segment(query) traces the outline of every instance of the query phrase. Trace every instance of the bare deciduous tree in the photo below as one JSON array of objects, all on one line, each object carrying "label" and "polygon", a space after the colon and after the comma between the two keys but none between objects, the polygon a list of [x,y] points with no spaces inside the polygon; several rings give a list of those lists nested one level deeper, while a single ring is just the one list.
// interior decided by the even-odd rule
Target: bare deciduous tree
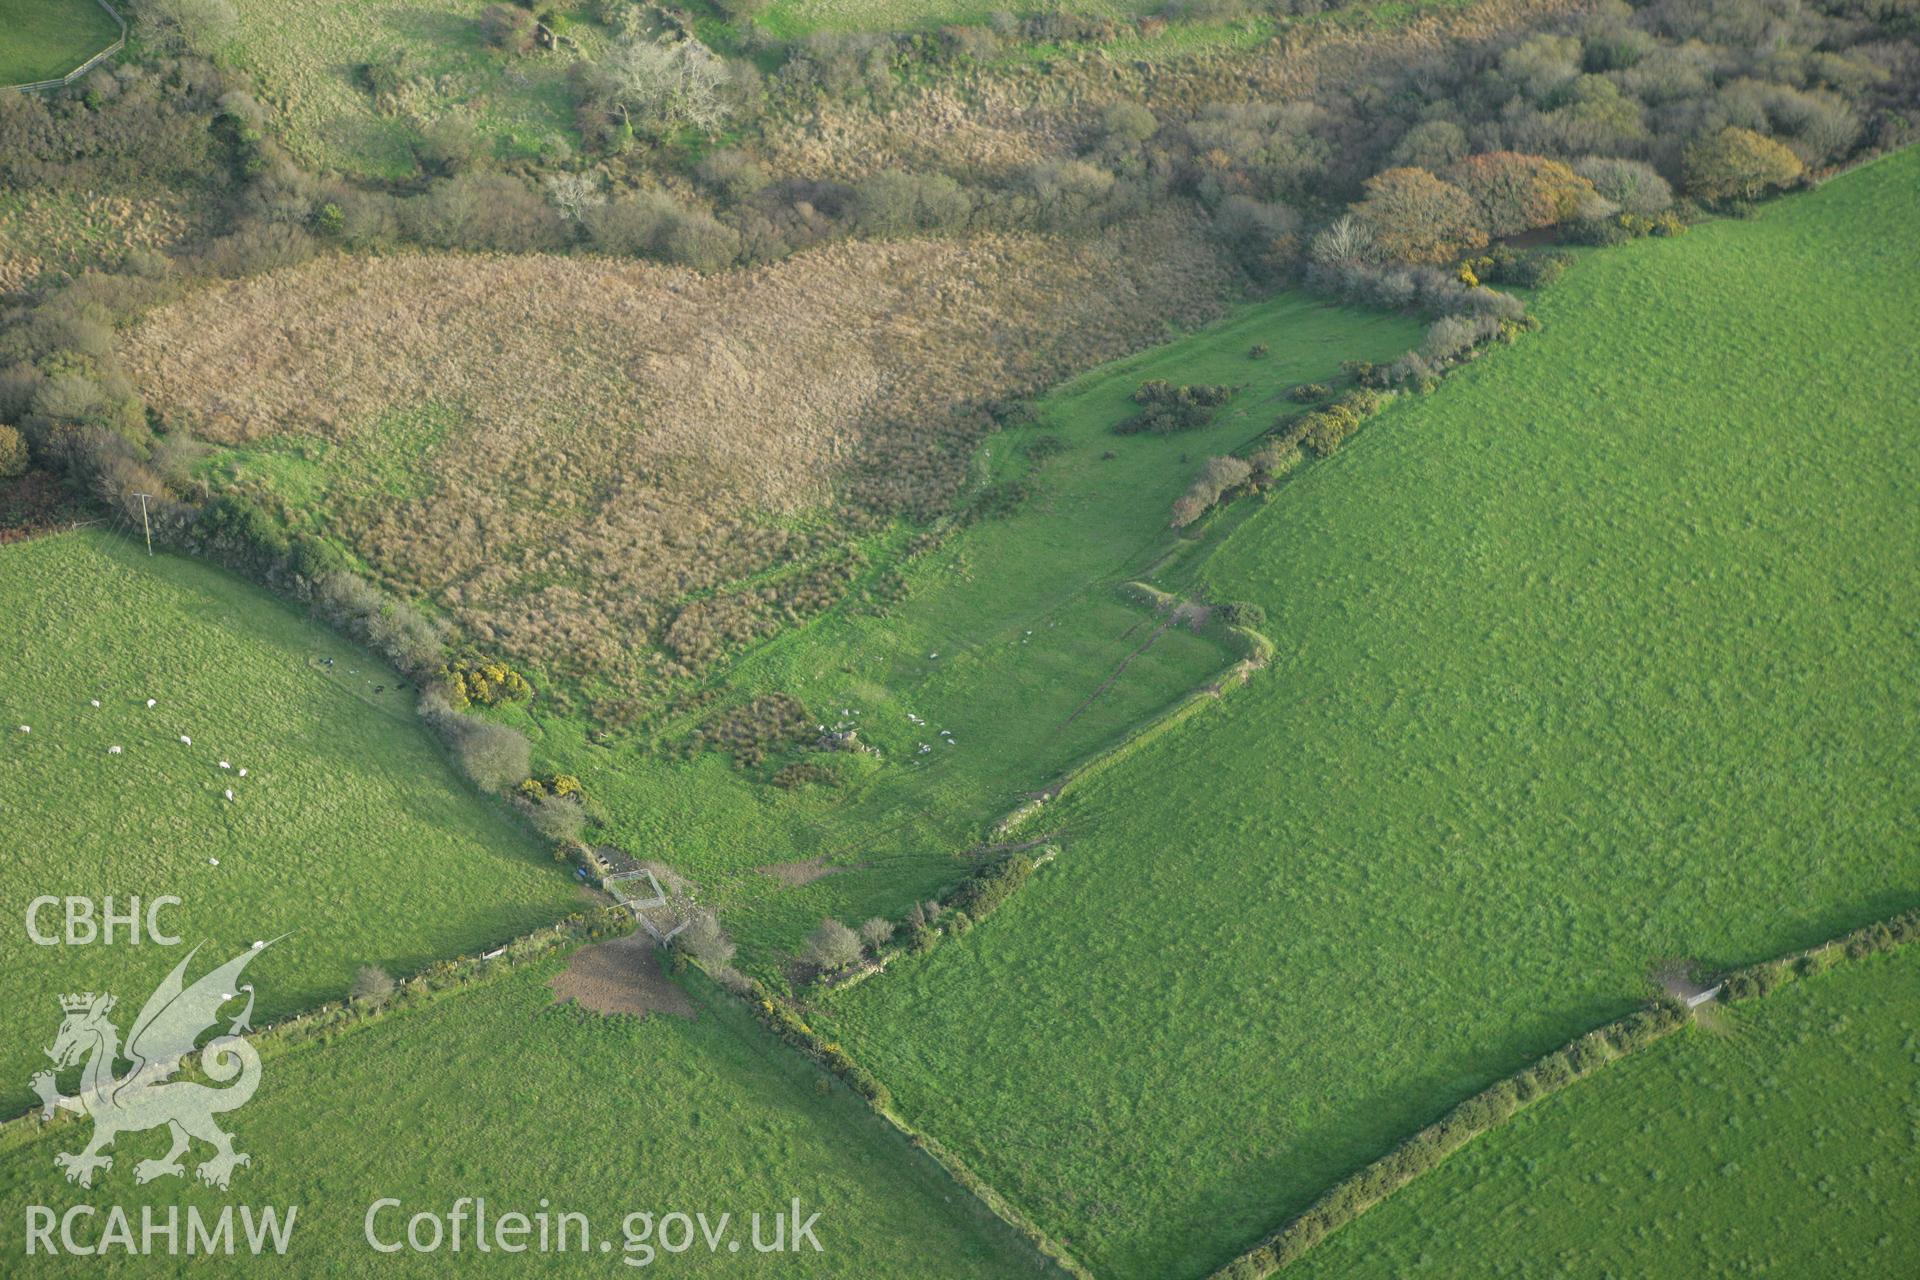
[{"label": "bare deciduous tree", "polygon": [[688,39],[673,44],[638,39],[620,44],[592,70],[593,87],[615,109],[627,112],[637,122],[660,130],[688,126],[711,132],[726,119],[727,105],[722,94],[731,77],[725,63],[697,40]]}]

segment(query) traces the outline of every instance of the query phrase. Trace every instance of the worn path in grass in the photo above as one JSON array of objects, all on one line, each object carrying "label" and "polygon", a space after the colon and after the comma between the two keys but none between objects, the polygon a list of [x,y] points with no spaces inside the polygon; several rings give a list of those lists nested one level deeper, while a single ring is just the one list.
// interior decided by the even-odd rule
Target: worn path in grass
[{"label": "worn path in grass", "polygon": [[1920,803],[1915,617],[1920,615],[1920,512],[1912,482],[1920,151],[1909,151],[1736,221],[1594,254],[1537,304],[1545,329],[1376,418],[1342,451],[1246,513],[1202,572],[1207,596],[1263,603],[1278,657],[1248,688],[1072,791],[1045,821],[1071,827],[1067,852],[1009,904],[962,939],[833,998],[829,1026],[919,1121],[1105,1277],[1201,1275],[1470,1092],[1644,998],[1659,962],[1683,955],[1716,967],[1781,952],[1913,904]]},{"label": "worn path in grass", "polygon": [[[258,1095],[222,1120],[252,1159],[224,1193],[172,1178],[137,1187],[132,1166],[165,1150],[165,1132],[120,1135],[115,1165],[89,1195],[63,1183],[52,1156],[85,1141],[85,1123],[13,1126],[0,1135],[0,1215],[22,1224],[28,1205],[122,1204],[138,1226],[143,1205],[194,1207],[211,1220],[228,1204],[299,1206],[286,1259],[130,1258],[115,1249],[83,1263],[88,1275],[362,1275],[527,1274],[531,1268],[582,1275],[671,1274],[1005,1280],[1047,1274],[1034,1253],[843,1087],[767,1036],[733,998],[704,983],[689,986],[692,1017],[603,1018],[553,1004],[546,983],[563,969],[558,959],[539,962],[357,1028],[265,1056]],[[459,1197],[484,1198],[492,1222],[510,1212],[588,1215],[590,1249],[546,1256],[477,1251],[470,1217],[461,1252],[375,1254],[362,1235],[369,1207],[385,1196],[402,1201],[374,1218],[382,1241],[403,1240],[412,1213],[447,1214]],[[791,1202],[797,1197],[820,1245],[774,1255],[754,1252],[751,1214],[762,1214],[761,1242],[774,1240],[774,1214],[789,1217],[781,1237],[793,1244]],[[679,1248],[678,1226],[654,1227],[668,1213],[703,1214],[720,1241],[712,1255],[696,1231],[690,1253],[660,1251],[663,1237]],[[76,1275],[74,1257],[27,1257],[10,1227],[8,1276]],[[651,1214],[648,1234],[636,1219],[631,1249],[622,1227],[634,1213]],[[77,1224],[84,1234],[98,1234],[98,1219]]]},{"label": "worn path in grass", "polygon": [[[580,721],[547,714],[537,701],[526,722],[543,759],[582,778],[611,816],[604,838],[692,877],[717,902],[754,959],[793,946],[824,916],[896,915],[966,872],[957,854],[977,844],[999,817],[1241,657],[1220,623],[1173,626],[1142,651],[1156,620],[1120,589],[1182,545],[1166,530],[1167,511],[1208,454],[1238,446],[1293,406],[1283,394],[1305,380],[1332,381],[1343,358],[1387,359],[1418,341],[1415,323],[1285,295],[1169,345],[1102,367],[1040,400],[1037,423],[993,436],[979,457],[979,484],[1024,480],[1032,492],[1010,515],[978,522],[906,567],[908,597],[877,614],[843,607],[760,648],[726,675],[723,703],[775,690],[797,695],[821,721],[853,723],[879,756],[803,756],[841,770],[844,785],[785,792],[766,784],[770,767],[742,772],[715,751],[685,763],[587,744]],[[1177,436],[1119,438],[1110,432],[1144,379],[1245,384],[1209,428]],[[786,888],[756,868],[822,858],[846,871]],[[1267,359],[1248,358],[1255,343],[1271,348]]]},{"label": "worn path in grass", "polygon": [[[182,898],[158,922],[216,965],[256,939],[293,933],[248,973],[259,989],[256,1024],[343,994],[360,963],[409,972],[441,957],[484,949],[580,907],[580,893],[562,868],[459,778],[418,722],[397,675],[269,596],[205,564],[170,556],[146,557],[138,545],[98,531],[56,535],[0,548],[0,850],[0,1096],[10,1114],[27,1101],[26,1080],[59,1023],[61,993],[107,989],[132,1015],[181,950],[117,939],[114,945],[34,946],[25,934],[28,905],[39,896],[129,899]],[[41,931],[61,934],[61,910],[44,910]]]},{"label": "worn path in grass", "polygon": [[1709,1275],[1890,1276],[1920,1274],[1920,1231],[1913,1214],[1920,1188],[1920,949],[1908,948],[1796,983],[1763,999],[1718,1010],[1717,1032],[1697,1029],[1666,1040],[1529,1110],[1331,1237],[1286,1274],[1306,1278],[1637,1275],[1655,1280]]}]

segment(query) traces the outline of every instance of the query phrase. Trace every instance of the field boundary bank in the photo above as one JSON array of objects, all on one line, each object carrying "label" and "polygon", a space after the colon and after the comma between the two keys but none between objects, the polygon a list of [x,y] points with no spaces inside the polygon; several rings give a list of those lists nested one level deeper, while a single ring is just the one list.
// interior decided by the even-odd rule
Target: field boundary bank
[{"label": "field boundary bank", "polygon": [[118,25],[120,35],[113,43],[84,61],[61,78],[15,85],[0,86],[0,90],[25,93],[47,91],[65,87],[103,62],[125,48],[128,32],[128,24],[122,15],[106,0],[94,0]]},{"label": "field boundary bank", "polygon": [[[839,1043],[822,1038],[792,1003],[749,976],[727,983],[690,956],[686,961],[743,1001],[763,1028],[845,1083],[915,1148],[924,1152],[964,1190],[1021,1237],[1059,1272],[1078,1280],[1096,1280],[1094,1273],[958,1155],[895,1109],[890,1090],[871,1071],[853,1059]],[[924,940],[916,945],[887,947],[880,956],[839,975],[822,975],[817,981],[832,991],[884,972],[890,961],[908,953],[927,954],[941,937],[963,935],[1028,883],[1034,870],[1052,860],[1056,851],[1043,839],[1030,846],[1017,846],[992,859],[942,896],[949,909],[947,923],[929,921],[915,930]],[[996,841],[1070,786],[1132,752],[1241,685],[1266,664],[1274,650],[1271,640],[1252,628],[1235,625],[1226,630],[1244,646],[1244,655],[1155,715],[1068,769],[1037,798],[1015,809],[992,828]],[[1126,583],[1123,589],[1131,602],[1147,607],[1163,629],[1178,620],[1179,597],[1141,583]],[[1039,859],[1026,858],[1025,848],[1046,845]]]},{"label": "field boundary bank", "polygon": [[[1229,625],[1226,634],[1244,647],[1243,655],[1210,680],[1193,689],[1123,734],[1119,739],[1067,766],[1054,782],[998,821],[989,832],[994,841],[1004,840],[1051,801],[1139,749],[1204,708],[1218,704],[1228,692],[1245,684],[1254,673],[1266,666],[1276,648],[1266,635],[1247,626]],[[1159,613],[1169,612],[1181,603],[1178,597],[1141,583],[1129,582],[1122,587],[1132,601]]]},{"label": "field boundary bank", "polygon": [[[1474,1139],[1498,1127],[1529,1106],[1580,1081],[1607,1064],[1653,1044],[1693,1023],[1692,1008],[1677,999],[1663,998],[1578,1037],[1453,1107],[1439,1120],[1415,1132],[1383,1156],[1335,1183],[1310,1206],[1256,1245],[1208,1275],[1204,1280],[1258,1280],[1284,1269],[1342,1227],[1436,1167]],[[1825,942],[1719,974],[1720,1001],[1732,1003],[1761,998],[1800,978],[1813,976],[1843,963],[1920,941],[1920,906],[1836,936]]]},{"label": "field boundary bank", "polygon": [[1014,1203],[976,1173],[962,1158],[894,1110],[890,1091],[870,1071],[853,1059],[837,1042],[824,1040],[791,1004],[755,979],[747,978],[744,985],[726,982],[699,961],[687,956],[686,962],[717,986],[735,995],[768,1033],[840,1080],[914,1148],[926,1154],[962,1189],[1019,1236],[1057,1272],[1078,1280],[1097,1280],[1093,1273],[1066,1248],[1043,1230]]},{"label": "field boundary bank", "polygon": [[[248,1033],[245,1037],[264,1057],[314,1041],[324,1042],[402,1011],[432,1003],[445,994],[475,985],[550,956],[568,946],[627,934],[626,913],[617,907],[606,907],[575,914],[507,941],[488,951],[435,961],[409,977],[396,980],[393,996],[377,1004],[345,999],[325,1002]],[[49,1121],[40,1120],[38,1106],[0,1121],[0,1150],[8,1150],[45,1130],[80,1120],[62,1112]]]}]

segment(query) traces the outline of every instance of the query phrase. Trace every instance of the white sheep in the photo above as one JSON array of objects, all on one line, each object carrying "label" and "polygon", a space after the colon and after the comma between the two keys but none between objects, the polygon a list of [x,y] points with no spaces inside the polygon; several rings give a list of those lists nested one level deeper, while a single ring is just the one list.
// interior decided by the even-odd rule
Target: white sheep
[{"label": "white sheep", "polygon": [[192,741],[189,735],[181,734],[178,740],[183,744],[191,746]]},{"label": "white sheep", "polygon": [[23,724],[19,726],[19,732],[24,733],[30,733],[31,730],[29,725]]},{"label": "white sheep", "polygon": [[208,859],[209,865],[218,867],[219,863],[219,859],[216,857],[211,857]]},{"label": "white sheep", "polygon": [[155,699],[150,698],[146,700],[146,707],[150,709],[156,706],[157,704]]},{"label": "white sheep", "polygon": [[248,770],[243,767],[238,770],[238,775],[243,778],[248,776]]},{"label": "white sheep", "polygon": [[118,745],[113,745],[109,747],[108,752],[111,755],[117,755],[122,754],[122,747]]},{"label": "white sheep", "polygon": [[230,802],[234,800],[234,793],[230,787],[224,791],[225,799]]},{"label": "white sheep", "polygon": [[228,761],[222,760],[218,762],[218,767],[224,770],[228,770],[232,768]]},{"label": "white sheep", "polygon": [[94,708],[98,708],[102,705],[99,699],[92,699],[90,702],[90,706]]}]

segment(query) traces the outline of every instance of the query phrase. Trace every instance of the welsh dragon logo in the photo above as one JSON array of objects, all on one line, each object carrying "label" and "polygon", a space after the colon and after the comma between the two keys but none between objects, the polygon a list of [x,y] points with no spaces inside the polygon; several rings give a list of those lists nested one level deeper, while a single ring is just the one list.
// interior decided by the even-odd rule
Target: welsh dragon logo
[{"label": "welsh dragon logo", "polygon": [[[214,1147],[215,1154],[197,1164],[199,1181],[226,1190],[235,1167],[251,1163],[248,1155],[234,1150],[232,1137],[215,1123],[216,1115],[238,1109],[252,1098],[260,1079],[262,1062],[245,1036],[253,1010],[253,985],[237,983],[244,968],[269,944],[260,943],[188,986],[182,980],[197,946],[174,969],[147,1000],[122,1045],[118,1029],[109,1017],[117,1003],[112,995],[88,993],[60,997],[65,1019],[48,1054],[56,1069],[38,1072],[30,1082],[42,1101],[45,1120],[61,1108],[92,1117],[93,1138],[81,1151],[54,1156],[68,1181],[91,1188],[96,1170],[112,1168],[113,1159],[102,1152],[119,1134],[168,1126],[173,1145],[163,1158],[142,1160],[134,1168],[137,1183],[185,1173],[181,1161],[195,1139]],[[200,1072],[222,1087],[174,1078],[202,1033],[217,1023],[221,1007],[244,992],[246,1005],[199,1053]],[[78,1094],[60,1095],[55,1072],[85,1061]],[[132,1064],[124,1074],[115,1070],[122,1059]]]}]

